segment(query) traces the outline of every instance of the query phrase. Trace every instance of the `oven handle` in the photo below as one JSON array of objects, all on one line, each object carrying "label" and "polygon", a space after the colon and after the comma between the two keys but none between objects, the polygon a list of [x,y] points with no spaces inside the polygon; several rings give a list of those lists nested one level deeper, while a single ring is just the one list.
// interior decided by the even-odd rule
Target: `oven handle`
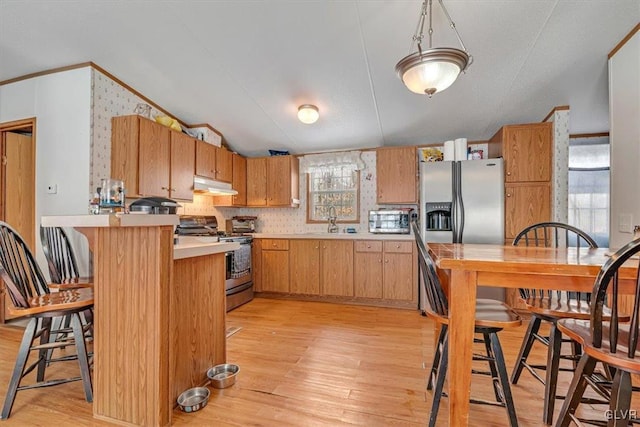
[{"label": "oven handle", "polygon": [[252,287],[253,285],[253,281],[252,283],[251,281],[236,287],[230,289],[226,291],[226,296],[230,296],[244,291]]}]

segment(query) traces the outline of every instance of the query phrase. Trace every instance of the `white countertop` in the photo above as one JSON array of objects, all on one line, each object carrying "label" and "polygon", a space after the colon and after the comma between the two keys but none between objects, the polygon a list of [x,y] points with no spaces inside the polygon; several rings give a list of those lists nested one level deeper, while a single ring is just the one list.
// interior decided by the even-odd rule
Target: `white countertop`
[{"label": "white countertop", "polygon": [[308,233],[288,234],[266,233],[252,233],[252,236],[257,239],[331,239],[354,240],[391,240],[395,241],[414,240],[413,234],[376,234],[365,232],[367,233]]},{"label": "white countertop", "polygon": [[238,249],[240,248],[240,244],[237,242],[218,242],[211,238],[194,236],[180,236],[178,244],[174,245],[174,260],[221,253]]},{"label": "white countertop", "polygon": [[47,227],[132,227],[157,226],[162,226],[167,225],[174,226],[179,224],[179,215],[161,215],[127,214],[117,213],[115,214],[85,215],[73,215],[43,216],[41,220],[42,226]]}]

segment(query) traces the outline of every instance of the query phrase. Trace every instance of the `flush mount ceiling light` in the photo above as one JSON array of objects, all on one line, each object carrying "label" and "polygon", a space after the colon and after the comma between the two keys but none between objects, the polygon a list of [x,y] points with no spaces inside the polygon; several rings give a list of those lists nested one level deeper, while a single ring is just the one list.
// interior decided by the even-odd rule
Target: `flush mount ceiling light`
[{"label": "flush mount ceiling light", "polygon": [[[438,1],[451,27],[454,31],[462,49],[444,47],[438,48],[432,48],[432,41],[433,32],[432,23],[432,0],[424,0],[421,12],[411,47],[417,42],[417,51],[405,57],[398,62],[395,68],[399,77],[410,91],[420,94],[427,94],[430,98],[433,94],[448,88],[457,78],[460,72],[464,72],[473,62],[473,57],[469,55],[451,18],[441,0]],[[427,50],[422,50],[422,45],[425,20],[428,15],[429,21],[428,35],[429,39],[429,46]]]},{"label": "flush mount ceiling light", "polygon": [[313,124],[318,120],[319,116],[319,112],[318,108],[314,105],[308,104],[304,104],[298,107],[298,117],[301,122],[307,124]]}]

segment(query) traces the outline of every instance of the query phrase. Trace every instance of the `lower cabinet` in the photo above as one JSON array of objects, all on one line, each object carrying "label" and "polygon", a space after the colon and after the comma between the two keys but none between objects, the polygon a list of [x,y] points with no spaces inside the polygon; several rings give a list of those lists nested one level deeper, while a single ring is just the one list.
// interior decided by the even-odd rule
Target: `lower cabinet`
[{"label": "lower cabinet", "polygon": [[332,296],[354,296],[353,261],[353,240],[322,240],[320,257],[321,259],[321,295]]},{"label": "lower cabinet", "polygon": [[315,295],[320,295],[320,240],[308,240],[304,239],[296,240],[289,240],[290,293],[294,294]]},{"label": "lower cabinet", "polygon": [[322,239],[258,239],[258,243],[254,245],[256,276],[256,291],[320,297],[338,297],[347,298],[352,301],[374,302],[378,300],[383,304],[407,306],[407,303],[417,303],[417,255],[412,241]]},{"label": "lower cabinet", "polygon": [[289,241],[285,239],[263,239],[261,246],[261,290],[265,292],[275,292],[290,293],[289,272]]},{"label": "lower cabinet", "polygon": [[414,253],[413,242],[407,241],[355,241],[355,266],[354,271],[355,293],[356,297],[380,299],[398,301],[416,301],[417,293],[416,258]]}]

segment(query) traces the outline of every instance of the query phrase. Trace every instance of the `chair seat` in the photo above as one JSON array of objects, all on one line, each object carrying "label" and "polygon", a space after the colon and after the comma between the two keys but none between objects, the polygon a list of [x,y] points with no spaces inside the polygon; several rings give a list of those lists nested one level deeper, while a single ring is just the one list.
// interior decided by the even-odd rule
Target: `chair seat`
[{"label": "chair seat", "polygon": [[28,316],[51,312],[80,310],[89,308],[94,304],[93,289],[89,287],[85,287],[60,291],[33,297],[28,300],[29,308],[17,308],[10,304],[8,306],[9,314],[17,316]]},{"label": "chair seat", "polygon": [[602,345],[599,349],[593,346],[591,332],[590,321],[577,319],[562,319],[557,322],[559,330],[582,345],[583,351],[598,360],[617,368],[621,368],[627,371],[640,374],[640,358],[633,359],[628,357],[628,351],[630,324],[622,324],[618,325],[618,340],[616,353],[611,352],[609,337],[610,328],[608,323],[602,322]]},{"label": "chair seat", "polygon": [[[521,325],[521,318],[513,309],[501,301],[486,299],[477,300],[476,308],[475,327],[483,327],[504,329],[510,327],[516,327]],[[433,318],[437,322],[443,324],[449,324],[448,318],[436,314],[427,310],[427,315]]]},{"label": "chair seat", "polygon": [[88,277],[84,278],[76,278],[65,280],[60,283],[49,283],[49,288],[52,290],[60,290],[73,289],[83,287],[93,287],[93,277]]},{"label": "chair seat", "polygon": [[[535,314],[549,318],[564,319],[577,319],[590,320],[590,306],[587,301],[579,300],[560,300],[555,297],[531,297],[523,300],[526,306],[527,310]],[[611,311],[605,306],[603,314],[606,320],[610,318]],[[620,321],[625,322],[629,322],[629,316],[621,316]]]}]

